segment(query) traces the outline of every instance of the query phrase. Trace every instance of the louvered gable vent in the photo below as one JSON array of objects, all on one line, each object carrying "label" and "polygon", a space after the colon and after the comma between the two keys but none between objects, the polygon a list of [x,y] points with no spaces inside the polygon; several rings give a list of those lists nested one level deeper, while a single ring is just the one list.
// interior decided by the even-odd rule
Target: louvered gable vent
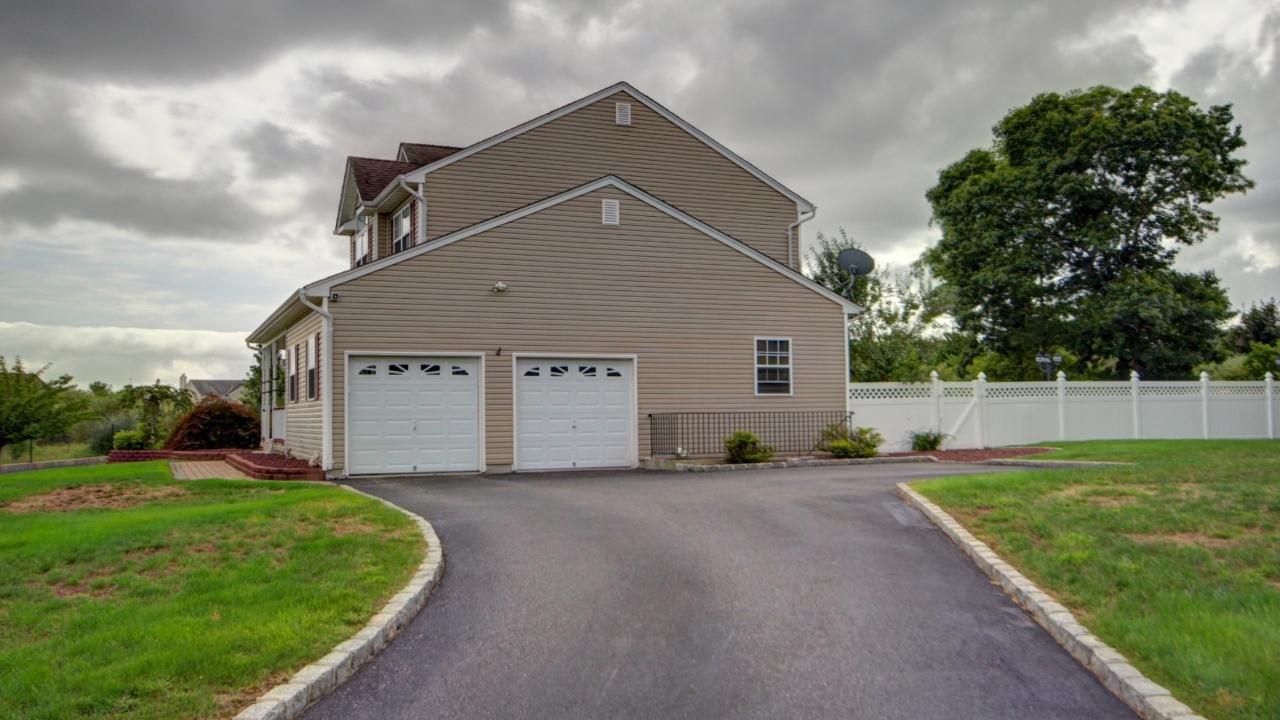
[{"label": "louvered gable vent", "polygon": [[602,224],[607,225],[620,225],[620,204],[618,200],[609,200],[602,200]]},{"label": "louvered gable vent", "polygon": [[631,111],[632,107],[630,103],[615,103],[615,122],[619,125],[631,125]]}]

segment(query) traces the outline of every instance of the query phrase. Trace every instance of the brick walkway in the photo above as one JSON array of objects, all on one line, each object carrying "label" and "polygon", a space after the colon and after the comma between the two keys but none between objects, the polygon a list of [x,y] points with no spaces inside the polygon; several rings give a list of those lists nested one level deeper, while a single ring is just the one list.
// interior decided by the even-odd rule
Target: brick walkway
[{"label": "brick walkway", "polygon": [[224,461],[187,461],[185,462],[171,462],[171,468],[175,479],[184,480],[213,479],[249,479],[247,476]]}]

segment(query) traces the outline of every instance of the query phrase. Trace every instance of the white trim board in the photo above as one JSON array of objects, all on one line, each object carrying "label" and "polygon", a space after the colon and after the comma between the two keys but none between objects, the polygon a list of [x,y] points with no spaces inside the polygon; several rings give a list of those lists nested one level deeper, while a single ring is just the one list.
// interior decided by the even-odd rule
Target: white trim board
[{"label": "white trim board", "polygon": [[616,176],[608,175],[597,180],[455,232],[427,243],[334,275],[307,286],[302,290],[309,296],[328,296],[335,286],[350,281],[392,265],[523,218],[562,203],[606,187],[616,188],[659,210],[834,302],[854,314],[862,312],[863,308],[779,262],[685,213]]},{"label": "white trim board", "polygon": [[[795,202],[805,211],[816,210],[815,206],[715,140],[662,106],[626,82],[619,82],[546,114],[474,144],[460,151],[405,175],[405,180],[412,183],[422,183],[426,175],[531,130],[620,92],[625,93],[699,140],[772,188]],[[372,203],[379,204],[385,189]],[[397,183],[393,183],[386,188],[390,189]]]}]

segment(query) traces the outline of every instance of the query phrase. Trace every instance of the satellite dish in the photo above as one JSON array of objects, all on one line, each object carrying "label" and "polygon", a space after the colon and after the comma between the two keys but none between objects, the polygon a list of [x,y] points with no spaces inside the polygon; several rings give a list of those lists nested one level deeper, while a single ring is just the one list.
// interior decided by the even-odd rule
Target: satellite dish
[{"label": "satellite dish", "polygon": [[852,248],[841,250],[837,259],[838,265],[852,276],[860,276],[869,274],[874,270],[875,264],[874,259],[864,251]]}]

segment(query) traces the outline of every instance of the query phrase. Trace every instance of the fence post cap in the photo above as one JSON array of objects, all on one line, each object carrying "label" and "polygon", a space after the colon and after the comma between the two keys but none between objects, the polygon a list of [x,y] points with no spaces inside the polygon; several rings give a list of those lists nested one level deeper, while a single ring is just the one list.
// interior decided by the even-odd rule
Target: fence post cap
[{"label": "fence post cap", "polygon": [[986,382],[987,378],[985,372],[979,372],[978,376],[977,377],[977,381],[982,382]]},{"label": "fence post cap", "polygon": [[939,377],[939,373],[935,370],[934,370],[930,372],[930,376],[931,380],[935,380],[936,381]]},{"label": "fence post cap", "polygon": [[1208,382],[1210,379],[1209,373],[1206,371],[1202,371],[1200,375],[1200,380],[1203,382]]},{"label": "fence post cap", "polygon": [[1130,381],[1139,381],[1140,377],[1139,373],[1135,370],[1131,370],[1130,377]]},{"label": "fence post cap", "polygon": [[1060,381],[1064,381],[1067,379],[1066,372],[1059,370],[1057,374],[1057,379]]},{"label": "fence post cap", "polygon": [[1269,381],[1270,381],[1274,380],[1274,376],[1272,372],[1268,371],[1265,375],[1265,379]]}]

